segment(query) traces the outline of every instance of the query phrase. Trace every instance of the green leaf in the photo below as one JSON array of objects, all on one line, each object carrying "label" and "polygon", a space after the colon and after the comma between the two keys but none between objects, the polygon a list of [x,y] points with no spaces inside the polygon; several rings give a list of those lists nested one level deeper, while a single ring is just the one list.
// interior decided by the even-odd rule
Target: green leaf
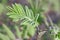
[{"label": "green leaf", "polygon": [[36,30],[35,27],[31,26],[30,25],[28,32],[29,35],[32,36],[34,35]]},{"label": "green leaf", "polygon": [[4,5],[0,3],[0,14],[5,11]]},{"label": "green leaf", "polygon": [[0,38],[3,40],[10,40],[10,38],[8,36],[1,33],[0,34]]},{"label": "green leaf", "polygon": [[[10,10],[7,15],[14,20],[16,22],[16,21],[22,20],[21,24],[20,25],[24,25],[23,28],[24,30],[22,31],[22,34],[21,34],[23,38],[26,38],[29,37],[29,35],[33,36],[35,32],[35,31],[36,30],[35,27],[37,27],[39,24],[37,20],[38,20],[39,14],[35,15],[34,12],[26,6],[23,8],[23,6],[18,4],[13,5],[12,7],[9,7],[9,9]],[[17,36],[19,37],[18,35],[21,35],[19,34],[20,32],[19,32],[18,28],[16,27],[16,30],[18,34]],[[24,26],[26,26],[25,28]],[[33,33],[31,33],[32,31]],[[31,28],[29,29],[29,28]],[[30,29],[32,29],[30,30]],[[30,34],[28,35],[28,34]]]},{"label": "green leaf", "polygon": [[11,38],[13,40],[15,40],[15,36],[9,28],[4,24],[2,25],[6,32],[10,39]]},{"label": "green leaf", "polygon": [[22,6],[23,5],[17,4],[13,5],[11,6],[13,7],[9,7],[8,5],[9,12],[6,14],[11,18],[16,22],[17,21],[18,21],[23,18],[24,15],[25,17],[25,12]]},{"label": "green leaf", "polygon": [[15,26],[16,34],[19,39],[21,38],[21,35],[22,33],[17,26]]}]

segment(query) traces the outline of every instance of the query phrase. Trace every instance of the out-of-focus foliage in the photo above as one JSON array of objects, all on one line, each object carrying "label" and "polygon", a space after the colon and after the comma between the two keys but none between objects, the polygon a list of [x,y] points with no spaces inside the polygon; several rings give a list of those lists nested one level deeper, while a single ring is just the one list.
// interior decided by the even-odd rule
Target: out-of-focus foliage
[{"label": "out-of-focus foliage", "polygon": [[[33,31],[34,31],[34,28],[35,26],[38,26],[38,23],[42,21],[41,19],[42,19],[41,14],[42,12],[47,12],[49,10],[50,7],[52,9],[58,10],[59,7],[59,3],[58,0],[57,1],[56,0],[55,1],[54,0],[52,1],[52,0],[28,0],[29,3],[30,3],[31,6],[31,10],[30,9],[28,9],[28,7],[25,7],[25,9],[23,9],[23,7],[21,5],[18,7],[18,5],[17,4],[13,5],[13,8],[9,7],[9,9],[11,12],[8,13],[9,17],[12,18],[14,20],[18,21],[20,19],[21,20],[23,19],[23,21],[22,21],[21,25],[27,25],[27,28],[25,30],[28,30],[30,24],[32,30],[33,30],[33,31],[30,30],[30,32],[28,32],[30,34],[30,32],[33,32],[34,33]],[[26,34],[25,34],[25,37],[27,37],[26,35],[27,35],[27,31],[25,31]],[[44,20],[46,24],[47,23],[48,24],[47,22],[47,20]],[[35,16],[37,17],[37,19],[35,19]],[[33,26],[33,29],[32,29],[32,26]],[[55,2],[57,2],[56,4]],[[32,16],[31,14],[33,14]],[[33,25],[31,25],[32,23]],[[17,9],[20,8],[20,9]],[[17,10],[19,10],[17,11]],[[13,12],[13,11],[15,11]],[[16,14],[16,13],[18,13]],[[21,14],[19,15],[19,14]],[[35,24],[36,23],[36,25]],[[16,6],[16,7],[15,7]],[[12,12],[12,13],[11,12]],[[18,15],[18,16],[17,16]],[[45,18],[44,18],[45,19]],[[16,19],[17,19],[17,20]],[[37,20],[38,20],[38,21]],[[34,26],[33,25],[34,25]],[[49,26],[49,25],[48,25]]]},{"label": "out-of-focus foliage", "polygon": [[[16,37],[12,31],[4,24],[2,26],[5,31],[5,33],[1,33],[0,31],[0,39],[5,40],[17,40]],[[15,26],[16,32],[17,37],[20,38],[20,37],[19,34],[20,36],[19,32],[20,33],[19,29]],[[20,40],[22,39],[18,39]]]},{"label": "out-of-focus foliage", "polygon": [[54,4],[51,6],[54,6],[54,10],[58,12],[59,12],[60,8],[59,4],[60,6],[60,0],[49,0],[49,3]]},{"label": "out-of-focus foliage", "polygon": [[4,11],[4,7],[0,2],[0,14]]},{"label": "out-of-focus foliage", "polygon": [[[25,31],[20,32],[22,31],[20,31],[18,26],[14,26],[15,32],[14,34],[12,31],[11,29],[10,31],[10,28],[4,24],[1,26],[3,27],[2,31],[4,28],[4,32],[2,34],[0,31],[0,39],[3,40],[18,40],[16,39],[20,40],[24,40],[23,35],[26,39],[27,36],[28,38],[27,33],[28,32],[30,33],[28,35],[33,33],[34,28],[33,30],[32,25],[27,32],[27,30],[26,29],[22,29]],[[44,32],[40,32],[39,35],[40,35],[39,38],[41,38],[41,36],[47,31],[42,31]],[[17,35],[17,39],[16,37]],[[30,29],[31,29],[31,30],[30,31]],[[16,36],[15,37],[15,35],[16,35]]]},{"label": "out-of-focus foliage", "polygon": [[51,34],[50,34],[53,39],[51,40],[60,40],[60,27],[53,23],[51,19],[49,18],[50,19],[50,23],[52,27],[53,28],[48,29],[51,31]]},{"label": "out-of-focus foliage", "polygon": [[[35,26],[36,28],[39,24],[37,20],[38,20],[39,14],[34,15],[33,11],[26,6],[25,5],[25,10],[22,5],[18,4],[14,4],[16,5],[12,5],[12,7],[8,7],[9,11],[9,13],[7,13],[8,16],[14,20],[12,21],[16,21],[14,22],[21,20],[22,20],[21,24],[19,25],[26,25],[24,26],[23,27],[23,32],[22,30],[23,34],[22,32],[24,38],[27,37],[29,36],[27,35],[33,36],[35,33],[36,29]],[[30,31],[30,29],[31,29],[31,30]]]},{"label": "out-of-focus foliage", "polygon": [[7,0],[0,0],[0,14],[6,11],[6,6]]},{"label": "out-of-focus foliage", "polygon": [[56,25],[52,27],[54,28],[51,30],[51,33],[53,40],[60,40],[60,28]]},{"label": "out-of-focus foliage", "polygon": [[56,11],[59,11],[60,6],[59,8],[60,1],[58,0],[28,0],[28,1],[31,5],[32,8],[38,11],[38,9],[42,9],[41,8],[45,10],[43,11],[48,11],[50,7]]},{"label": "out-of-focus foliage", "polygon": [[[5,24],[3,24],[4,32],[6,32],[4,34],[3,33],[0,33],[0,37],[2,40],[16,40],[16,36],[17,36],[19,40],[21,40],[21,37],[23,40],[24,38],[28,38],[34,36],[35,33],[36,32],[36,27],[38,27],[39,24],[41,24],[41,23],[45,22],[45,25],[49,28],[50,24],[47,22],[47,19],[43,13],[47,12],[49,9],[52,9],[56,11],[59,11],[59,0],[27,0],[30,3],[30,8],[26,6],[23,7],[22,5],[19,4],[13,4],[12,7],[8,6],[8,10],[10,11],[7,14],[9,16],[9,18],[11,18],[14,22],[21,21],[21,24],[20,25],[22,25],[22,30],[19,30],[19,27],[18,26],[14,25],[15,27],[14,28],[15,28],[15,33],[16,33],[16,36],[13,33]],[[51,23],[51,21],[50,22],[52,27],[54,28],[50,30],[49,29],[47,31],[51,31],[51,36],[53,38],[53,40],[60,40],[60,30],[59,30],[59,27],[53,24],[53,23]],[[0,4],[0,7],[1,9],[0,9],[0,13],[2,13],[5,10],[5,6],[4,6],[7,1],[6,0],[2,0],[1,4]],[[41,37],[41,35],[43,35],[45,32],[44,33],[43,32],[41,33],[39,32],[39,34],[38,33],[39,37]],[[21,20],[22,20],[22,21]],[[39,30],[40,30],[40,29]],[[4,38],[3,38],[4,37]]]},{"label": "out-of-focus foliage", "polygon": [[5,4],[6,4],[8,0],[0,0],[0,3]]}]

